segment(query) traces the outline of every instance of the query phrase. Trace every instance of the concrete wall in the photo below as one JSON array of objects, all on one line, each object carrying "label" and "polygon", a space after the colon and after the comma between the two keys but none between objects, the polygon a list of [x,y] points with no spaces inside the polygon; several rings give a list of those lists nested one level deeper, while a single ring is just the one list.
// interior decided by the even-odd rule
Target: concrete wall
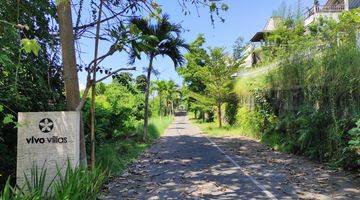
[{"label": "concrete wall", "polygon": [[320,13],[316,13],[306,19],[305,18],[304,25],[307,26],[318,19],[323,18],[321,17],[326,18],[333,19],[337,21],[338,19],[339,21],[339,18],[340,12],[318,12]]}]

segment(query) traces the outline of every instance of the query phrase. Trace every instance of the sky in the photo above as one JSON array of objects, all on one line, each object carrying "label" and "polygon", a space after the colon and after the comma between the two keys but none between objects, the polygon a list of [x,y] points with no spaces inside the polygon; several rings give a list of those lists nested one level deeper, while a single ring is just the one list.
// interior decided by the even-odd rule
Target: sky
[{"label": "sky", "polygon": [[[186,16],[182,12],[177,0],[157,0],[162,7],[163,12],[169,14],[171,22],[180,23],[185,30],[182,36],[188,43],[194,41],[199,34],[204,34],[206,41],[205,47],[225,47],[228,53],[232,53],[232,47],[236,39],[240,36],[244,38],[245,42],[249,41],[254,34],[263,29],[267,21],[272,15],[274,10],[279,9],[284,3],[292,9],[297,10],[297,0],[223,0],[229,6],[229,10],[221,15],[226,20],[223,24],[216,17],[214,27],[211,23],[210,16],[207,8],[203,7],[199,7],[198,14],[194,6],[189,6],[191,14]],[[170,58],[158,56],[154,62],[154,68],[161,73],[157,76],[153,76],[153,80],[159,79],[168,80],[173,80],[180,85],[182,84],[182,79],[176,72]],[[127,67],[128,58],[126,54],[115,54],[103,61],[102,65],[108,68],[117,69],[121,67]],[[81,58],[83,63],[88,63],[93,59],[94,49],[94,39],[81,39],[79,43],[82,51]],[[134,77],[145,73],[144,69],[148,63],[147,59],[143,55],[142,60],[135,62],[136,71],[132,72]],[[79,72],[80,86],[82,90],[86,84],[86,72]],[[107,52],[110,44],[102,41],[100,44],[99,55]],[[312,5],[313,0],[301,0],[301,9],[304,10]],[[105,83],[111,82],[111,78],[105,81]],[[327,0],[321,0],[320,3],[323,3]],[[99,73],[98,77],[103,76]]]}]

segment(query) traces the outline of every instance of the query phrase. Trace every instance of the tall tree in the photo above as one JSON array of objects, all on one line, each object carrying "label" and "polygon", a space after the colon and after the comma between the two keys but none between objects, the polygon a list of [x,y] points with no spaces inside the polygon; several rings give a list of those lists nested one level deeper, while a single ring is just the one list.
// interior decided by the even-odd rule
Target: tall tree
[{"label": "tall tree", "polygon": [[98,60],[97,62],[98,56],[99,44],[100,36],[100,32],[101,20],[102,14],[103,0],[100,0],[97,23],[96,27],[95,44],[94,59],[94,63],[92,69],[93,75],[92,73],[91,98],[91,104],[90,108],[91,118],[91,129],[90,133],[91,151],[90,159],[92,170],[95,166],[95,108],[96,88],[96,74],[98,66]]},{"label": "tall tree", "polygon": [[179,91],[174,81],[170,80],[171,81],[160,80],[154,82],[155,86],[154,88],[157,92],[157,94],[159,98],[159,116],[165,115],[163,116],[165,116],[169,114],[173,114],[175,105],[177,100],[180,98]]},{"label": "tall tree", "polygon": [[177,101],[178,95],[178,89],[176,83],[173,81],[171,80],[166,82],[166,103],[167,113],[165,114],[173,114],[174,112],[174,106],[176,99]]},{"label": "tall tree", "polygon": [[[222,106],[232,90],[232,75],[238,71],[238,64],[232,60],[230,56],[226,54],[223,48],[210,48],[208,53],[202,47],[205,41],[201,35],[191,46],[192,47],[190,53],[185,56],[188,60],[188,64],[180,70],[180,74],[183,76],[188,88],[192,90],[191,96],[201,105],[206,107],[213,106],[217,108],[219,128],[222,126]],[[195,90],[198,88],[192,88],[194,84],[202,89],[200,90]]]},{"label": "tall tree", "polygon": [[163,110],[164,106],[163,104],[165,93],[167,88],[166,85],[166,81],[162,80],[161,80],[154,82],[155,84],[155,89],[157,92],[157,94],[159,98],[159,108],[158,113],[159,111],[158,115],[160,116],[165,115],[165,112]]},{"label": "tall tree", "polygon": [[[61,45],[62,49],[62,56],[64,68],[63,69],[63,74],[65,86],[65,90],[67,105],[67,110],[71,111],[75,111],[78,106],[80,102],[80,97],[79,84],[77,70],[75,53],[74,40],[72,20],[71,8],[71,4],[70,0],[62,0],[58,1],[57,10],[59,22],[60,32]],[[81,118],[80,145],[80,160],[81,164],[86,165],[86,153],[85,140],[82,120]]]},{"label": "tall tree", "polygon": [[240,37],[237,38],[233,47],[233,57],[235,60],[239,60],[240,59],[244,56],[244,52],[246,48],[247,44],[244,42],[244,38],[240,36]]},{"label": "tall tree", "polygon": [[144,93],[145,93],[146,89],[147,82],[146,81],[146,76],[144,75],[140,75],[138,76],[137,76],[135,81],[136,83],[136,88],[140,91]]},{"label": "tall tree", "polygon": [[153,71],[153,62],[155,57],[159,55],[166,56],[170,57],[174,64],[175,68],[179,66],[184,62],[184,58],[180,50],[182,48],[188,49],[188,46],[185,42],[180,36],[181,32],[181,28],[179,25],[169,22],[169,18],[166,14],[159,19],[158,18],[157,23],[153,24],[150,21],[143,18],[134,18],[130,21],[134,29],[138,29],[142,35],[151,38],[143,41],[137,45],[134,45],[138,47],[132,48],[130,55],[130,63],[135,63],[136,58],[140,58],[139,52],[145,53],[149,60],[149,64],[147,70],[145,98],[144,128],[144,134],[143,139],[146,140],[148,133],[149,98],[151,74]]},{"label": "tall tree", "polygon": [[238,67],[236,63],[234,63],[230,57],[226,55],[223,48],[211,48],[210,51],[210,60],[208,64],[203,72],[204,73],[205,81],[208,97],[212,99],[217,108],[218,115],[218,119],[219,127],[222,127],[222,106],[228,96],[232,90],[231,86],[232,82],[232,75],[238,71]]}]

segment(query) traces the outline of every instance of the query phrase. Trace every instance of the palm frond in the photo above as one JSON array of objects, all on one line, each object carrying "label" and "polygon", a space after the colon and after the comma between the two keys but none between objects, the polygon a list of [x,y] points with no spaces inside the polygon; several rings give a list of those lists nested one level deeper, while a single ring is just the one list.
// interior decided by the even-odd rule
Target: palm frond
[{"label": "palm frond", "polygon": [[[181,37],[181,25],[170,23],[168,15],[163,15],[161,19],[157,21],[157,23],[153,24],[148,20],[141,18],[134,18],[129,21],[137,27],[137,28],[145,38],[150,38],[151,35],[157,38],[157,40],[142,40],[137,44],[132,44],[132,48],[129,54],[129,61],[132,65],[138,57],[139,59],[140,51],[144,53],[149,57],[154,57],[158,55],[167,56],[173,61],[175,68],[183,64],[185,60],[181,51],[179,50],[183,49],[188,50],[189,46]],[[151,48],[144,48],[146,47],[153,47]]]}]

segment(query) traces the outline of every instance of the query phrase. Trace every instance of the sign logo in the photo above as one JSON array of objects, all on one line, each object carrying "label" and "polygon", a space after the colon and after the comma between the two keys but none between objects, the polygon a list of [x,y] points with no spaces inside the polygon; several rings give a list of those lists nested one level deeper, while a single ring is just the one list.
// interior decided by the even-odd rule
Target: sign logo
[{"label": "sign logo", "polygon": [[44,133],[48,133],[54,128],[54,124],[52,120],[48,118],[46,118],[42,119],[39,123],[39,129]]}]

